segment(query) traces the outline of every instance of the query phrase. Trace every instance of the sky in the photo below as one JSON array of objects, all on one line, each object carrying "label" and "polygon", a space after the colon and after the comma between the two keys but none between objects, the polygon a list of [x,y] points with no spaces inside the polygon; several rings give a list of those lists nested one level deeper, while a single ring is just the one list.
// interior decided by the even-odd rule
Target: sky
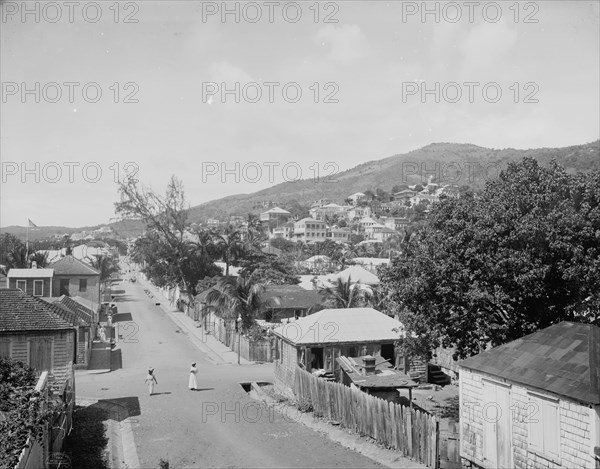
[{"label": "sky", "polygon": [[370,161],[414,150],[434,142],[470,143],[488,148],[517,148],[560,147],[597,141],[600,127],[599,1],[469,2],[338,1],[258,2],[142,1],[132,2],[0,2],[0,75],[2,86],[0,125],[1,188],[0,193],[0,226],[26,225],[28,218],[39,226],[89,226],[113,221],[118,182],[129,176],[162,193],[172,174],[182,180],[191,206],[232,194],[254,192],[280,182],[325,176]]}]

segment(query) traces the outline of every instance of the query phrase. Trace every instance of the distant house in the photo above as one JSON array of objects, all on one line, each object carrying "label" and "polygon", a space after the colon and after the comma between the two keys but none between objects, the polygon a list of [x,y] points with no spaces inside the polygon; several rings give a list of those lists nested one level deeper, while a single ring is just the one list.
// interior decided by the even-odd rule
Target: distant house
[{"label": "distant house", "polygon": [[293,241],[301,241],[306,243],[317,242],[325,241],[327,231],[325,222],[323,221],[307,217],[294,223],[294,230]]},{"label": "distant house", "polygon": [[346,198],[351,201],[353,205],[357,205],[366,195],[364,193],[360,192],[357,192],[347,197],[349,198]]},{"label": "distant house", "polygon": [[327,238],[335,242],[340,243],[347,243],[350,238],[351,232],[349,228],[333,228],[327,232]]},{"label": "distant house", "polygon": [[58,307],[48,303],[40,298],[34,297],[18,289],[0,289],[0,356],[7,356],[25,363],[35,369],[38,376],[44,371],[48,371],[51,380],[62,382],[66,376],[68,363],[76,362],[76,346],[77,342],[76,331],[70,322],[61,317],[63,311]]},{"label": "distant house", "polygon": [[404,230],[409,225],[410,221],[408,218],[400,217],[389,217],[384,220],[384,225],[388,228],[398,231]]},{"label": "distant house", "polygon": [[294,229],[294,222],[290,221],[284,224],[273,229],[272,233],[270,235],[271,239],[272,238],[278,239],[276,238],[290,239],[293,237]]},{"label": "distant house", "polygon": [[352,220],[356,218],[359,219],[370,216],[372,212],[370,208],[371,207],[359,207],[357,206],[350,209],[346,212],[345,211],[345,215],[348,220]]},{"label": "distant house", "polygon": [[348,206],[342,206],[334,203],[330,203],[325,205],[319,206],[311,207],[309,213],[311,217],[316,219],[323,220],[328,216],[340,215],[344,213],[352,207]]},{"label": "distant house", "polygon": [[8,282],[8,288],[17,288],[32,296],[47,297],[53,296],[53,284],[52,280],[54,275],[54,270],[50,268],[46,269],[35,269],[10,269],[7,274]]},{"label": "distant house", "polygon": [[48,266],[54,270],[53,283],[53,296],[72,296],[76,295],[90,300],[98,304],[100,303],[101,284],[100,281],[100,272],[82,261],[71,255],[60,258]]},{"label": "distant house", "polygon": [[281,375],[275,377],[277,387],[293,388],[296,365],[300,365],[308,371],[315,369],[323,369],[340,379],[340,366],[336,359],[342,355],[347,356],[380,355],[394,364],[395,356],[394,342],[399,336],[393,329],[402,328],[402,323],[372,308],[347,308],[345,309],[325,309],[274,329],[273,333],[278,338],[277,342],[279,367],[282,371]]},{"label": "distant house", "polygon": [[599,468],[600,458],[600,327],[568,322],[562,322],[459,362],[460,390],[460,455],[467,464],[485,468]]},{"label": "distant house", "polygon": [[297,319],[306,316],[311,308],[324,302],[320,293],[315,290],[307,290],[295,285],[269,285],[265,290],[261,296],[267,303],[261,313],[261,317],[268,322],[277,323],[289,318]]},{"label": "distant house", "polygon": [[314,255],[307,259],[299,262],[299,266],[305,267],[309,269],[329,269],[332,265],[332,259],[325,255]]},{"label": "distant house", "polygon": [[290,218],[292,214],[288,211],[280,208],[281,207],[274,207],[260,214],[259,218],[261,222],[268,222],[274,220],[285,222]]},{"label": "distant house", "polygon": [[416,195],[415,191],[408,189],[404,189],[406,190],[403,190],[393,194],[393,201],[399,202],[403,203],[409,200]]}]

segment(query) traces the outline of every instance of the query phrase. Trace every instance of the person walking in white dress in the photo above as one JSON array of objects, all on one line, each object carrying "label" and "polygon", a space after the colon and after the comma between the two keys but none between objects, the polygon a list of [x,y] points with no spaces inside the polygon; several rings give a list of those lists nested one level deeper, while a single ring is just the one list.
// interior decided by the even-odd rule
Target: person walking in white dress
[{"label": "person walking in white dress", "polygon": [[188,386],[190,390],[196,390],[198,389],[198,385],[196,375],[197,373],[196,362],[194,362],[191,367],[190,370]]},{"label": "person walking in white dress", "polygon": [[154,390],[154,384],[158,384],[156,379],[153,373],[154,369],[149,367],[147,376],[145,380],[145,381],[148,386],[148,393],[150,397],[153,394]]}]

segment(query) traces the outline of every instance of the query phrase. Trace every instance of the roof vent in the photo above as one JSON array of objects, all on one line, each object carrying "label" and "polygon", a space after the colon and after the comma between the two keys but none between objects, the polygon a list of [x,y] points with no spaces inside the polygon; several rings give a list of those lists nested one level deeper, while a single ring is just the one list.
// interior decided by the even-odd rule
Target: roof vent
[{"label": "roof vent", "polygon": [[364,367],[364,376],[368,376],[376,374],[376,363],[375,365],[376,360],[375,357],[369,355],[363,357]]}]

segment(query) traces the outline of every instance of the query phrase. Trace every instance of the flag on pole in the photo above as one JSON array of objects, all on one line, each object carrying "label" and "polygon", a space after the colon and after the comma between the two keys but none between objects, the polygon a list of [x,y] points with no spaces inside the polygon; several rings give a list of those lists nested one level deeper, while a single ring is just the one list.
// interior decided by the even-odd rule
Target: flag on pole
[{"label": "flag on pole", "polygon": [[28,220],[28,227],[31,228],[37,228],[39,227],[35,224],[29,219]]}]

